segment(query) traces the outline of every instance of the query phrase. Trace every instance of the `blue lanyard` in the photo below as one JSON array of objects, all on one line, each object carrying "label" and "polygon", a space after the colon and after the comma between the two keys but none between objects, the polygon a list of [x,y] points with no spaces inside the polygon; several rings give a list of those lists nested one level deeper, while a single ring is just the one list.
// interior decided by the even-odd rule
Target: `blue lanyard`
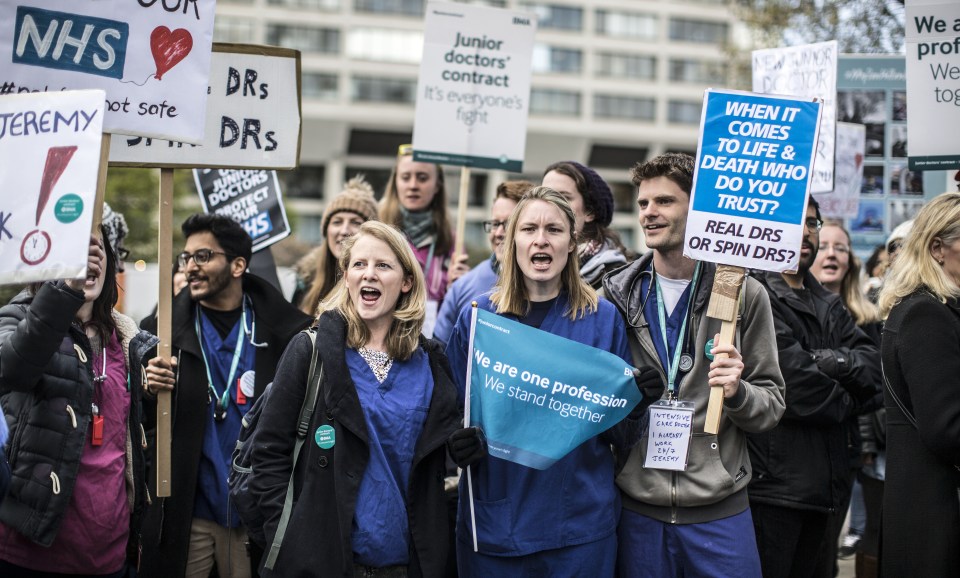
[{"label": "blue lanyard", "polygon": [[243,348],[245,331],[246,303],[244,302],[240,318],[241,327],[237,334],[236,344],[227,381],[222,394],[219,394],[214,386],[203,344],[204,340],[200,325],[200,319],[202,312],[198,304],[195,319],[195,327],[200,347],[208,382],[208,393],[211,400],[216,400],[214,416],[219,421],[225,418],[230,398],[230,385],[236,382],[236,374]]},{"label": "blue lanyard", "polygon": [[676,379],[680,364],[680,359],[685,339],[689,308],[694,297],[693,292],[695,291],[700,272],[700,262],[697,262],[690,287],[690,294],[687,300],[687,310],[684,314],[678,337],[677,345],[671,360],[669,353],[669,344],[666,331],[665,310],[659,278],[654,270],[654,277],[656,284],[658,317],[663,344],[667,354],[667,368],[668,388],[671,398],[676,398]]}]

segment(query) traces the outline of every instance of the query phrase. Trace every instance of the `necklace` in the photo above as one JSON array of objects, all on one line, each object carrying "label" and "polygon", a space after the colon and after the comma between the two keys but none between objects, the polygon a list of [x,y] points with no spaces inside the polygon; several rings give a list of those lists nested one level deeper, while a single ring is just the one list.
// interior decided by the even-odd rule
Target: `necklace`
[{"label": "necklace", "polygon": [[373,372],[379,383],[383,383],[386,378],[394,360],[385,352],[368,349],[364,347],[359,347],[358,352],[368,365]]}]

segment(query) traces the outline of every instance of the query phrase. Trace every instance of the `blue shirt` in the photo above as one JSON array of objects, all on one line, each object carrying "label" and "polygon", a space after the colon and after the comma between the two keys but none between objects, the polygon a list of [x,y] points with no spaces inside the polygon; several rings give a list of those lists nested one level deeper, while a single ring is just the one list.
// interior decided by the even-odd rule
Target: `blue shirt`
[{"label": "blue shirt", "polygon": [[409,530],[406,500],[410,474],[416,445],[424,426],[433,392],[433,382],[428,355],[419,347],[408,361],[395,360],[384,382],[380,384],[366,362],[355,349],[347,348],[346,361],[364,411],[370,442],[370,459],[360,484],[353,523],[352,544],[356,562],[375,567],[409,564]]},{"label": "blue shirt", "polygon": [[444,344],[448,341],[461,310],[475,299],[492,291],[498,279],[498,275],[493,268],[493,262],[492,257],[479,264],[453,283],[445,296],[434,328],[433,337]]},{"label": "blue shirt", "polygon": [[[665,315],[667,344],[663,343],[663,337],[659,321],[658,308],[658,301],[659,297],[656,284],[651,289],[652,277],[644,274],[641,280],[641,295],[648,295],[644,302],[644,318],[649,324],[649,332],[664,371],[667,372],[669,366],[668,362],[672,363],[678,344],[683,345],[680,341],[680,329],[684,319],[688,312],[690,298],[692,287],[692,282],[686,287],[670,316]],[[683,377],[688,373],[678,369],[675,386],[678,392]],[[686,328],[688,333],[693,330],[689,321]],[[690,355],[695,358],[698,352],[688,351]]]}]

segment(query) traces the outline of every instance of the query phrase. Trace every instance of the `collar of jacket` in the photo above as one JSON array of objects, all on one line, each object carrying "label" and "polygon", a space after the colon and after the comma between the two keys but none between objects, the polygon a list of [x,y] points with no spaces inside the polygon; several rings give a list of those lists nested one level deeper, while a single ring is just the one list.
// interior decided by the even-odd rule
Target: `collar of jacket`
[{"label": "collar of jacket", "polygon": [[[641,282],[644,276],[651,276],[648,270],[653,258],[653,252],[649,251],[637,260],[614,271],[605,276],[603,280],[604,296],[626,314],[628,320],[638,319],[642,312],[644,297],[641,290]],[[701,312],[708,303],[711,293],[716,270],[716,264],[708,262],[701,262],[701,273],[693,306],[695,314]]]},{"label": "collar of jacket", "polygon": [[[794,290],[783,278],[782,274],[775,272],[763,272],[761,276],[771,291],[777,299],[790,305],[793,309],[805,311],[816,316],[815,311],[810,311],[808,303],[798,297]],[[815,297],[828,302],[833,297],[840,299],[821,285],[809,271],[803,275],[803,286]]]}]

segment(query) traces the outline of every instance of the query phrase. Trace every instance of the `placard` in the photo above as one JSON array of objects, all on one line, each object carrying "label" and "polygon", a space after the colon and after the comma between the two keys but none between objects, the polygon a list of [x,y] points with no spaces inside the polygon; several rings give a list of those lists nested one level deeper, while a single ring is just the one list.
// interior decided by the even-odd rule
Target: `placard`
[{"label": "placard", "polygon": [[253,251],[256,252],[285,238],[290,234],[290,228],[282,201],[280,188],[276,172],[264,170],[194,169],[193,174],[204,212],[224,215],[232,218],[241,224],[253,240]]},{"label": "placard", "polygon": [[863,181],[866,138],[866,129],[865,125],[838,122],[836,136],[835,188],[832,192],[813,195],[820,204],[821,215],[825,218],[842,219],[855,217],[858,213],[860,195]]}]

